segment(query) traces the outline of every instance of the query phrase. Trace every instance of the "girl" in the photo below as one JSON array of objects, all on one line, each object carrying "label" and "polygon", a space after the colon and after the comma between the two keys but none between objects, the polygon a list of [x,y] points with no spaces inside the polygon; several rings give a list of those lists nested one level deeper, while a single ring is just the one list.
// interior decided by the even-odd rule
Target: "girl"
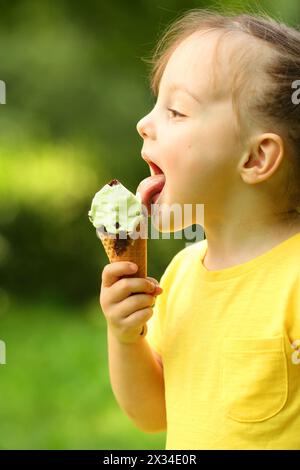
[{"label": "girl", "polygon": [[[146,432],[167,431],[166,449],[300,449],[300,216],[297,209],[300,199],[300,108],[293,96],[296,81],[300,78],[300,32],[263,15],[224,15],[211,11],[196,9],[187,12],[170,26],[159,43],[154,55],[151,82],[157,101],[150,113],[138,122],[137,129],[144,141],[142,155],[155,173],[139,188],[145,204],[149,206],[149,186],[164,174],[165,184],[154,203],[160,208],[153,222],[160,229],[171,204],[204,204],[204,227],[206,239],[184,248],[171,261],[161,279],[162,289],[151,285],[151,279],[121,278],[130,272],[130,263],[114,263],[105,267],[103,271],[100,301],[108,326],[109,364],[112,387],[119,404],[138,427]],[[148,334],[140,335],[142,325],[148,321]],[[153,301],[158,294],[158,299],[153,310]]]}]

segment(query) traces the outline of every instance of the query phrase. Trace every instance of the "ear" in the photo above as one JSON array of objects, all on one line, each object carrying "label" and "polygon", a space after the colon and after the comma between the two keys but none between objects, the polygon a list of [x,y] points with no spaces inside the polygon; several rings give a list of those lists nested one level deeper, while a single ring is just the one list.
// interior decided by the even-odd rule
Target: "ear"
[{"label": "ear", "polygon": [[255,138],[252,142],[249,150],[246,152],[239,165],[239,173],[244,181],[249,184],[255,184],[268,179],[278,168],[282,160],[284,152],[284,146],[282,138],[278,135],[274,133],[264,133]]}]

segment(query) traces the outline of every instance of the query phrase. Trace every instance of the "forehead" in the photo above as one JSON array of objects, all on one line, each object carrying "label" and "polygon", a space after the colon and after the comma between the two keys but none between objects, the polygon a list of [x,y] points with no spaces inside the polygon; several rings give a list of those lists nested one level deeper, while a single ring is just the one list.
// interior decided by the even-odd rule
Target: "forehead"
[{"label": "forehead", "polygon": [[228,78],[230,75],[230,50],[233,50],[233,45],[230,46],[227,41],[226,54],[223,54],[224,48],[224,44],[223,35],[217,31],[205,30],[195,32],[181,42],[175,49],[168,60],[161,79],[160,88],[167,89],[185,88],[193,92],[200,99],[204,97],[207,98],[212,95],[220,97],[227,96],[230,88]]}]

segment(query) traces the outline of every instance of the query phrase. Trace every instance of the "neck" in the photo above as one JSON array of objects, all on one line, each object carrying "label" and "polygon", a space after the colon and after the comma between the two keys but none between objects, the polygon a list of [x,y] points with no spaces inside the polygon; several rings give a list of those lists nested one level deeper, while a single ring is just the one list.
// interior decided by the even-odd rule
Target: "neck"
[{"label": "neck", "polygon": [[240,214],[240,217],[230,218],[229,216],[221,218],[211,217],[209,213],[205,212],[205,234],[207,241],[207,252],[205,257],[204,264],[208,269],[213,270],[223,269],[237,264],[241,264],[262,254],[300,231],[300,214],[295,210],[290,210],[275,214],[271,214],[266,212],[259,215],[255,214],[250,217],[245,210],[244,215]]}]

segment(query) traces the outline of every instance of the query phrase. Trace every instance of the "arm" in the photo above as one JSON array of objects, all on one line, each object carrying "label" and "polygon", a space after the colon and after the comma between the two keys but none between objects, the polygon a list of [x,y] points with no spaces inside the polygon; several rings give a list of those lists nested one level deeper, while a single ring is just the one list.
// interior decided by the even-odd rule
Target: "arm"
[{"label": "arm", "polygon": [[138,428],[145,432],[161,432],[166,430],[166,418],[163,370],[158,354],[153,351],[145,339],[141,338],[138,342],[127,344],[121,342],[112,334],[108,327],[108,348],[110,379],[113,391],[117,401],[126,414],[132,419]]},{"label": "arm", "polygon": [[163,372],[163,365],[161,356],[153,349],[152,348],[152,352],[155,358],[159,364]]}]

